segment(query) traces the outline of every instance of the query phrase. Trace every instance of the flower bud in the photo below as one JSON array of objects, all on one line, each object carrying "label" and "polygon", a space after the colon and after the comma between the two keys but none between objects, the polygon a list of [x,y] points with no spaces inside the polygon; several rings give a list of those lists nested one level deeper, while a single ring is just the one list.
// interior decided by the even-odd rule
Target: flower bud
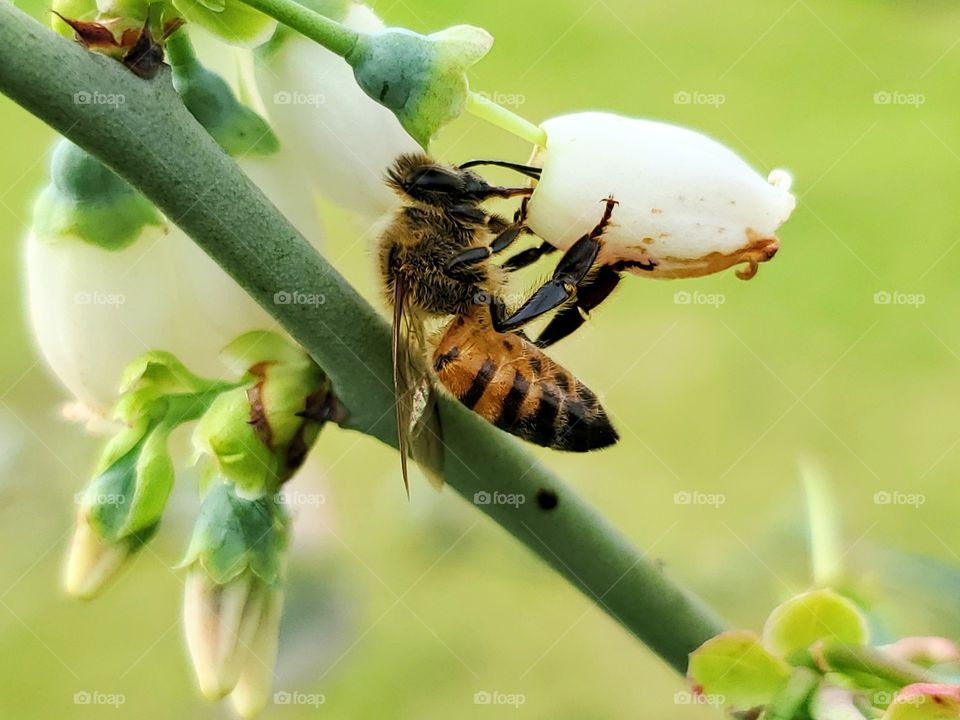
[{"label": "flower bud", "polygon": [[258,674],[264,665],[271,677],[282,596],[280,592],[282,557],[286,549],[287,519],[271,495],[249,501],[237,495],[232,485],[218,479],[208,488],[183,564],[189,567],[184,599],[184,623],[188,647],[201,690],[208,698],[217,699],[229,693],[244,678],[236,702],[245,708],[258,704],[264,692],[269,693],[269,680]]},{"label": "flower bud", "polygon": [[750,278],[759,263],[770,259],[780,246],[774,232],[789,218],[796,201],[790,190],[790,178],[784,171],[774,170],[766,181],[736,154],[703,134],[664,123],[590,111],[553,118],[541,124],[547,135],[547,147],[535,149],[531,163],[544,169],[528,205],[527,223],[535,233],[554,246],[564,250],[595,226],[603,213],[602,201],[611,196],[619,203],[603,236],[600,262],[633,261],[655,269],[636,271],[642,275],[658,278],[695,277],[710,274],[744,262],[749,266],[737,274]]},{"label": "flower bud", "polygon": [[69,549],[65,573],[65,586],[69,594],[86,599],[94,596],[116,574],[128,557],[137,551],[154,533],[172,487],[174,470],[165,446],[169,429],[144,419],[139,425],[122,431],[108,445],[99,464],[97,475],[84,492],[78,508],[75,530]]},{"label": "flower bud", "polygon": [[193,441],[198,454],[210,458],[219,476],[232,482],[245,497],[257,497],[274,493],[300,465],[326,419],[336,419],[339,410],[326,376],[307,355],[278,336],[267,333],[250,333],[238,339],[224,351],[225,358],[233,365],[247,363],[246,380],[242,385],[222,393],[212,403],[195,428]]},{"label": "flower bud", "polygon": [[[311,180],[320,192],[338,204],[371,217],[379,216],[395,204],[397,198],[382,181],[386,171],[398,155],[419,150],[419,146],[407,133],[392,112],[370,97],[358,86],[350,67],[337,55],[290,29],[281,27],[271,41],[258,49],[255,67],[256,84],[271,120],[283,143],[294,147]],[[346,8],[318,8],[350,29],[360,32],[375,32],[384,29],[382,21],[365,5],[351,2]]]},{"label": "flower bud", "polygon": [[251,718],[263,709],[270,700],[279,641],[279,630],[284,598],[279,590],[271,590],[267,595],[259,623],[254,633],[247,657],[242,666],[235,686],[230,695],[230,700],[235,710],[241,718]]},{"label": "flower bud", "polygon": [[400,28],[388,28],[375,32],[362,34],[346,59],[353,67],[356,81],[367,94],[394,112],[407,132],[424,148],[428,147],[432,138],[441,127],[459,116],[466,107],[468,88],[466,71],[488,52],[493,43],[493,37],[483,29],[466,25],[459,25],[425,36]]}]

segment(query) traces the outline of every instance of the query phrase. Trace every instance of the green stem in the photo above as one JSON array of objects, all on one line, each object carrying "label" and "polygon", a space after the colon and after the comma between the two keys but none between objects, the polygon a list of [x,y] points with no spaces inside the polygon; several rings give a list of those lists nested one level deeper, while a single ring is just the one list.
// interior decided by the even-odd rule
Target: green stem
[{"label": "green stem", "polygon": [[167,62],[174,67],[182,66],[183,67],[196,66],[199,62],[186,28],[180,28],[171,35],[167,40],[164,47],[165,49]]},{"label": "green stem", "polygon": [[292,0],[241,0],[246,4],[277,20],[338,55],[345,58],[355,46],[360,34],[331,19]]},{"label": "green stem", "polygon": [[[309,244],[190,115],[174,91],[168,70],[149,82],[136,77],[117,62],[89,52],[38,24],[8,2],[0,2],[0,90],[112,168],[178,224],[309,352],[329,376],[337,393],[352,415],[348,426],[396,447],[389,328],[380,315]],[[689,653],[722,630],[721,622],[699,600],[675,583],[554,474],[531,457],[518,442],[457,403],[443,397],[440,408],[446,451],[444,477],[451,488],[472,502],[477,493],[514,493],[526,500],[521,504],[477,504],[478,508],[557,571],[680,672],[685,672]],[[326,298],[321,310],[306,304],[277,304],[275,294],[294,290]],[[126,98],[121,105],[74,102],[75,92],[115,94]],[[397,478],[398,503],[403,494]],[[541,505],[539,498],[556,499]]]},{"label": "green stem", "polygon": [[821,656],[830,669],[841,672],[846,671],[864,673],[889,682],[899,687],[915,683],[924,683],[937,682],[936,676],[931,672],[915,664],[893,658],[876,648],[835,643],[827,645],[821,650]]},{"label": "green stem", "polygon": [[466,110],[475,116],[480,118],[525,140],[541,147],[546,147],[547,135],[544,130],[511,111],[476,92],[470,91],[467,97]]}]

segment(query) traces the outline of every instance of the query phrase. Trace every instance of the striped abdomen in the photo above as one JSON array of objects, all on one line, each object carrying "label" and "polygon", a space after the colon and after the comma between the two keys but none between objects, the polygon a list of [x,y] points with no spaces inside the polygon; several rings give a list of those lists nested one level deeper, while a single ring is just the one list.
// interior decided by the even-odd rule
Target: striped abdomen
[{"label": "striped abdomen", "polygon": [[458,317],[447,329],[433,356],[434,368],[442,384],[466,406],[503,430],[536,444],[557,449],[580,452],[606,447],[616,442],[618,437],[596,395],[564,368],[554,362],[539,349],[518,335],[498,333],[470,317]]}]

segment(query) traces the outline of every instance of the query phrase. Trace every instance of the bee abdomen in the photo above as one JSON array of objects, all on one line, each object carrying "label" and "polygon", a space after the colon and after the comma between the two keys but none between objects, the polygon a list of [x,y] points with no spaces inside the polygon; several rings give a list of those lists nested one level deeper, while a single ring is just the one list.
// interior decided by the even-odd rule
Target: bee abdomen
[{"label": "bee abdomen", "polygon": [[[519,337],[511,336],[509,342],[502,341],[503,335],[490,330],[480,331],[474,329],[470,338],[446,337],[434,354],[434,368],[441,382],[460,402],[498,427],[521,438],[539,445],[567,451],[583,452],[608,446],[616,442],[618,437],[596,395],[565,369],[557,365],[538,349]],[[467,340],[462,347],[452,342],[456,339]]]}]

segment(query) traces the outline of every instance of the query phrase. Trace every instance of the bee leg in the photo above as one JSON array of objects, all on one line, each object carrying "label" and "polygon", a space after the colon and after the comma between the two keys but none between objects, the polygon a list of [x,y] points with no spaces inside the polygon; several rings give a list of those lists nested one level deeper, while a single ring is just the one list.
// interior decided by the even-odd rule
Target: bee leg
[{"label": "bee leg", "polygon": [[469,271],[472,267],[485,261],[494,254],[504,251],[508,247],[527,229],[521,224],[509,224],[499,216],[487,214],[475,207],[468,207],[464,212],[472,212],[473,221],[483,224],[497,233],[489,245],[467,248],[456,255],[447,262],[444,271],[447,276],[459,280],[472,280],[472,275]]},{"label": "bee leg", "polygon": [[567,251],[558,264],[552,278],[543,285],[512,315],[501,320],[499,328],[495,323],[495,329],[501,332],[509,332],[554,309],[576,296],[577,288],[593,267],[601,246],[601,237],[610,219],[616,202],[612,197],[607,199],[604,213],[599,223],[587,234],[578,239]]},{"label": "bee leg", "polygon": [[544,256],[555,252],[557,248],[545,242],[539,246],[522,251],[511,257],[501,266],[508,271],[511,272],[524,268],[532,264]]},{"label": "bee leg", "polygon": [[602,266],[593,277],[581,283],[577,291],[576,300],[574,304],[559,311],[543,330],[534,343],[538,347],[545,348],[561,340],[574,332],[584,323],[589,312],[607,298],[613,291],[621,280],[621,275],[614,269],[609,266]]}]

